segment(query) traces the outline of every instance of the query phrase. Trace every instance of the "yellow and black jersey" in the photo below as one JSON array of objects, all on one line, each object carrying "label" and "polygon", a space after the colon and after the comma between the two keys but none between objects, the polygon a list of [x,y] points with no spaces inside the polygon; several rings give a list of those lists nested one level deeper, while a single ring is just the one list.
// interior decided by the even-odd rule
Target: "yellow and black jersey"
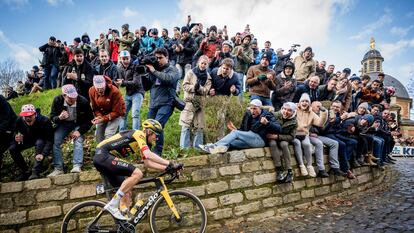
[{"label": "yellow and black jersey", "polygon": [[149,150],[146,139],[146,136],[144,132],[139,130],[127,130],[116,134],[111,137],[104,140],[97,145],[97,150],[102,150],[107,151],[113,155],[117,157],[123,158],[128,157],[134,154],[141,154],[141,159],[145,159],[143,152],[146,150]]}]

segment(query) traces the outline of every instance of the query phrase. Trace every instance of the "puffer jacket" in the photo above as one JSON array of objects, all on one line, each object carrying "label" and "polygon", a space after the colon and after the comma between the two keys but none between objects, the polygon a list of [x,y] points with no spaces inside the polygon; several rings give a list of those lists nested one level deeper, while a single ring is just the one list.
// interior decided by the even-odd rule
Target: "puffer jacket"
[{"label": "puffer jacket", "polygon": [[303,52],[300,52],[299,56],[295,57],[294,62],[295,68],[295,72],[296,80],[299,82],[303,82],[310,77],[314,75],[315,75],[316,69],[316,63],[313,59],[313,53],[310,60],[305,60],[303,57]]},{"label": "puffer jacket", "polygon": [[284,119],[280,111],[279,111],[274,114],[275,116],[276,121],[281,125],[281,131],[278,135],[278,140],[283,141],[289,141],[287,142],[293,141],[296,135],[297,123],[296,115],[294,115],[290,118],[288,119]]},{"label": "puffer jacket", "polygon": [[[270,51],[272,54],[272,58],[270,62],[269,60],[269,67],[270,69],[277,63],[278,59],[278,57],[274,51],[273,47],[272,49],[271,47],[268,51]],[[255,64],[259,64],[264,53],[266,52],[268,52],[264,50],[266,49],[262,49],[261,51],[255,59]]]},{"label": "puffer jacket", "polygon": [[103,116],[104,122],[108,122],[117,118],[121,116],[124,116],[126,112],[126,108],[124,100],[121,93],[117,87],[113,85],[111,80],[107,77],[105,77],[106,83],[106,88],[103,96],[98,95],[95,87],[89,88],[89,95],[91,103],[91,106],[95,116]]}]

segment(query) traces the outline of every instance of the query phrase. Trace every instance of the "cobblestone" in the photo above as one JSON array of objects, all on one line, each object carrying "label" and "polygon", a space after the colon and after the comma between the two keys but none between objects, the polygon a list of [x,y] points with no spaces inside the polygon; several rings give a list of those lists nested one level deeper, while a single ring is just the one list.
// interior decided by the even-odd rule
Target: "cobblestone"
[{"label": "cobblestone", "polygon": [[[259,220],[248,222],[244,222],[232,229],[226,228],[222,229],[222,232],[242,232],[246,233],[285,232],[385,232],[414,232],[414,188],[414,158],[398,158],[396,165],[393,165],[391,169],[396,170],[400,173],[395,182],[389,187],[380,187],[360,193],[357,193],[349,196],[329,197],[327,202],[321,203],[306,209],[300,209],[296,210],[274,216],[264,222]],[[346,188],[349,184],[348,182],[344,182]],[[389,174],[395,174],[392,170]],[[366,171],[363,167],[361,171]]]}]

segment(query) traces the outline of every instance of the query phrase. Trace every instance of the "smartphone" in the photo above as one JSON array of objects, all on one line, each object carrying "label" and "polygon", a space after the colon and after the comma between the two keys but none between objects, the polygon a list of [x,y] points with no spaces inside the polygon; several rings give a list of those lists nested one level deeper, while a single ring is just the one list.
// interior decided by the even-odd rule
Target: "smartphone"
[{"label": "smartphone", "polygon": [[225,26],[224,24],[224,28],[227,28],[226,24]]}]

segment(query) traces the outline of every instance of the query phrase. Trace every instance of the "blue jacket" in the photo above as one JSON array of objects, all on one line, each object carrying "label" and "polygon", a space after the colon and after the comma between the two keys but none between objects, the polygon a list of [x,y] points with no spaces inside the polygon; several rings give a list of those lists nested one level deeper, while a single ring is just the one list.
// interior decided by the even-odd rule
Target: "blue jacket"
[{"label": "blue jacket", "polygon": [[160,48],[164,47],[164,40],[161,38],[153,39],[155,38],[151,37],[148,40],[148,44],[146,50],[146,51],[148,54],[153,52],[155,49],[156,48]]},{"label": "blue jacket", "polygon": [[149,74],[149,81],[151,82],[150,97],[150,108],[155,107],[155,108],[160,106],[167,105],[173,105],[173,101],[175,100],[177,83],[179,79],[178,71],[175,67],[168,64],[168,65],[160,71],[155,71]]},{"label": "blue jacket", "polygon": [[[232,74],[230,74],[230,78],[223,78],[222,75],[219,75],[220,67],[215,67],[210,73],[211,78],[212,76],[212,87],[210,87],[215,89],[216,95],[225,95],[230,96],[231,94],[235,95],[238,95],[241,91],[241,86],[238,75],[236,72],[232,71]],[[236,93],[230,93],[230,89],[232,85],[235,85],[236,89]]]},{"label": "blue jacket", "polygon": [[[272,52],[272,58],[270,62],[269,63],[269,69],[273,69],[271,68],[277,63],[278,59],[278,58],[276,54],[272,48],[271,48],[268,50]],[[265,51],[263,48],[260,53],[257,56],[255,60],[255,64],[259,64],[263,55]]]},{"label": "blue jacket", "polygon": [[[239,130],[244,131],[249,131],[249,130],[260,135],[261,138],[267,143],[268,140],[266,136],[269,133],[281,133],[282,129],[282,128],[279,122],[277,122],[273,114],[268,111],[264,109],[262,109],[262,111],[260,115],[255,118],[254,118],[249,110],[245,112],[245,113],[242,120],[241,126]],[[260,118],[264,117],[269,121],[267,125],[264,125],[260,123]]]},{"label": "blue jacket", "polygon": [[319,101],[319,90],[317,87],[315,90],[311,90],[308,84],[301,84],[297,86],[295,95],[292,101],[292,102],[297,103],[298,103],[303,93],[305,93],[309,94],[312,103],[314,101]]}]

